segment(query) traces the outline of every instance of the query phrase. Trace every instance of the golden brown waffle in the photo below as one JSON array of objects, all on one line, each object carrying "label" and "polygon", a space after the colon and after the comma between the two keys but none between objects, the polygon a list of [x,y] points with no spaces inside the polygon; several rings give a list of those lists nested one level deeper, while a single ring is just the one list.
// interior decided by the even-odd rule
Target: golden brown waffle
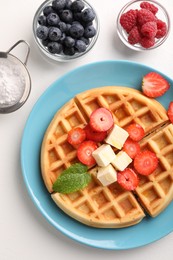
[{"label": "golden brown waffle", "polygon": [[139,185],[136,190],[138,196],[142,205],[151,216],[154,217],[161,213],[165,208],[169,204],[173,198],[173,124],[168,124],[155,134],[146,139],[141,142],[141,149],[148,149],[156,153],[159,160],[159,166],[155,172],[148,176],[140,176],[140,180]]},{"label": "golden brown waffle", "polygon": [[[92,111],[99,107],[105,107],[112,111],[115,123],[122,127],[134,122],[140,124],[144,129],[147,134],[168,119],[164,108],[157,101],[144,97],[139,91],[124,87],[112,87],[103,87],[90,90],[79,94],[66,104],[56,113],[45,134],[42,145],[41,154],[41,169],[44,182],[49,192],[52,193],[52,185],[63,170],[67,168],[72,164],[77,162],[76,151],[67,141],[67,133],[73,128],[79,126],[83,126],[89,121],[89,117]],[[96,168],[90,172],[94,176],[90,185],[83,190],[68,195],[56,193],[52,194],[53,199],[59,207],[69,215],[74,218],[85,224],[96,227],[108,228],[112,227],[116,228],[134,225],[142,220],[145,214],[133,193],[124,190],[116,183],[108,187],[102,187],[95,176]]]}]

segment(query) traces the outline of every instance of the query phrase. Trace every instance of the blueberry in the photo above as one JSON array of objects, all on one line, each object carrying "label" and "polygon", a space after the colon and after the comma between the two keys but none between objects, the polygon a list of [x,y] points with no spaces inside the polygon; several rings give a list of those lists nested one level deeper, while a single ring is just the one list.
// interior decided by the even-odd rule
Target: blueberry
[{"label": "blueberry", "polygon": [[55,13],[50,13],[47,17],[47,23],[50,25],[56,25],[54,26],[59,25],[57,24],[61,21],[60,20],[59,16]]},{"label": "blueberry", "polygon": [[87,26],[85,29],[84,33],[84,37],[89,38],[91,38],[95,36],[96,34],[96,28],[95,30],[94,26],[90,25],[92,26]]},{"label": "blueberry", "polygon": [[62,44],[64,44],[64,41],[66,37],[66,34],[64,33],[62,33],[61,37],[58,42]]},{"label": "blueberry", "polygon": [[71,9],[72,1],[70,0],[66,0],[65,10],[66,9]]},{"label": "blueberry", "polygon": [[71,10],[66,9],[62,11],[61,16],[61,20],[67,23],[72,23],[73,19],[73,12],[72,14]]},{"label": "blueberry", "polygon": [[84,41],[80,40],[77,40],[75,44],[75,48],[79,51],[77,52],[81,52],[79,53],[86,51],[87,46]]},{"label": "blueberry", "polygon": [[72,25],[77,24],[81,25],[80,24],[80,22],[78,21],[74,21],[73,20]]},{"label": "blueberry", "polygon": [[44,47],[45,46],[46,47],[48,45],[49,41],[48,37],[47,39],[41,41]]},{"label": "blueberry", "polygon": [[79,0],[75,0],[72,4],[71,6],[71,10],[75,12],[79,12],[83,10],[85,6],[83,2],[84,1]]},{"label": "blueberry", "polygon": [[87,45],[88,45],[90,41],[89,42],[89,38],[82,37],[78,39],[81,40]]},{"label": "blueberry", "polygon": [[65,55],[73,56],[75,53],[75,48],[74,47],[68,48],[70,47],[64,47],[63,51]]},{"label": "blueberry", "polygon": [[46,16],[55,11],[54,10],[52,7],[52,6],[46,6],[43,10],[43,14]]},{"label": "blueberry", "polygon": [[82,11],[82,15],[81,15],[84,22],[90,22],[94,20],[95,18],[95,13],[92,8],[87,8]]},{"label": "blueberry", "polygon": [[67,26],[65,22],[60,21],[58,25],[58,28],[62,31],[60,32],[65,32],[67,28]]},{"label": "blueberry", "polygon": [[49,39],[52,41],[58,41],[61,37],[62,34],[59,28],[55,27],[50,27],[49,30]]},{"label": "blueberry", "polygon": [[48,27],[40,25],[36,30],[36,34],[39,39],[43,40],[47,39],[49,30]]},{"label": "blueberry", "polygon": [[73,14],[74,20],[79,21],[83,20],[81,18],[81,14],[83,13],[79,12],[74,12]]},{"label": "blueberry", "polygon": [[47,20],[45,15],[40,15],[38,18],[38,24],[43,25],[47,25]]},{"label": "blueberry", "polygon": [[61,10],[65,7],[66,3],[66,0],[55,0],[52,2],[52,6],[56,9],[54,10]]},{"label": "blueberry", "polygon": [[67,23],[66,26],[66,33],[65,31],[66,35],[69,35],[70,34],[69,30],[70,32],[71,24]]},{"label": "blueberry", "polygon": [[93,24],[92,20],[91,22],[85,22],[85,27],[93,25]]},{"label": "blueberry", "polygon": [[61,53],[62,49],[62,45],[60,43],[56,42],[49,42],[47,46],[48,47],[48,51],[53,54],[57,54]]},{"label": "blueberry", "polygon": [[72,25],[69,30],[70,34],[73,38],[79,38],[83,36],[84,32],[84,28],[81,24],[77,23],[76,24],[72,24]]},{"label": "blueberry", "polygon": [[68,36],[64,39],[64,44],[66,47],[70,47],[70,48],[74,46],[75,45],[75,41],[72,37]]}]

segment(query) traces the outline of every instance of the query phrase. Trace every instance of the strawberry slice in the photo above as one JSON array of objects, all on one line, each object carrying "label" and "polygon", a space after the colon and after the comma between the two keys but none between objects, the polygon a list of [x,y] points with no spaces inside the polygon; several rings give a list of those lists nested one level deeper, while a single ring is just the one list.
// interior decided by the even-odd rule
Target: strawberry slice
[{"label": "strawberry slice", "polygon": [[142,126],[136,123],[133,123],[131,124],[126,127],[126,131],[129,133],[129,137],[134,141],[138,142],[139,141],[143,138],[145,134],[144,130]]},{"label": "strawberry slice", "polygon": [[96,162],[93,156],[92,155],[93,151],[97,149],[98,147],[98,146],[95,142],[91,141],[84,141],[84,142],[80,144],[77,150],[77,156],[80,162],[88,166],[91,166],[95,164]]},{"label": "strawberry slice", "polygon": [[94,131],[101,132],[107,131],[113,126],[114,122],[112,114],[108,109],[104,108],[99,108],[95,110],[91,113],[90,120],[89,124]]},{"label": "strawberry slice", "polygon": [[89,124],[84,128],[86,135],[86,139],[91,140],[96,142],[100,142],[104,140],[105,139],[107,135],[107,131],[101,132],[94,131],[90,126]]},{"label": "strawberry slice", "polygon": [[173,124],[173,101],[171,101],[169,105],[167,113],[168,117],[172,124]]},{"label": "strawberry slice", "polygon": [[155,72],[151,72],[147,74],[143,77],[142,86],[142,90],[144,94],[148,97],[155,98],[163,95],[170,87],[170,85],[166,79],[159,74]]},{"label": "strawberry slice", "polygon": [[142,175],[148,175],[154,172],[156,169],[158,165],[158,159],[155,153],[148,150],[141,151],[143,152],[138,153],[134,159],[134,167],[137,172]]},{"label": "strawberry slice", "polygon": [[74,146],[78,145],[84,141],[86,139],[86,135],[85,130],[79,127],[78,127],[71,129],[68,133],[67,141],[72,145]]},{"label": "strawberry slice", "polygon": [[136,155],[140,152],[140,146],[138,142],[134,141],[130,138],[128,138],[125,142],[123,146],[123,151],[124,151],[133,159],[134,159]]},{"label": "strawberry slice", "polygon": [[139,183],[139,180],[137,174],[130,168],[126,168],[125,170],[117,173],[117,182],[126,190],[131,191],[136,189]]}]

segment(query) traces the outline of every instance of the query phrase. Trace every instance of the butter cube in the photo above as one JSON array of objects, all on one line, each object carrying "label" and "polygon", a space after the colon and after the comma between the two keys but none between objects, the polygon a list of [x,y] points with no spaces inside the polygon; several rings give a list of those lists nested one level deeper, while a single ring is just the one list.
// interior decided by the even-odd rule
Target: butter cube
[{"label": "butter cube", "polygon": [[102,145],[95,150],[92,154],[92,155],[96,161],[98,165],[98,166],[102,166],[105,167],[109,165],[115,158],[116,156],[113,150],[110,145],[106,144],[104,144]]},{"label": "butter cube", "polygon": [[117,181],[117,173],[114,167],[110,164],[108,166],[104,167],[99,167],[98,170],[97,177],[102,184],[103,186],[107,186]]},{"label": "butter cube", "polygon": [[112,164],[117,170],[122,171],[132,162],[132,160],[126,152],[122,151],[120,151],[116,156],[116,157],[112,162]]},{"label": "butter cube", "polygon": [[123,146],[125,142],[129,135],[127,131],[115,124],[113,128],[108,135],[105,140],[105,142],[115,147],[120,150]]}]

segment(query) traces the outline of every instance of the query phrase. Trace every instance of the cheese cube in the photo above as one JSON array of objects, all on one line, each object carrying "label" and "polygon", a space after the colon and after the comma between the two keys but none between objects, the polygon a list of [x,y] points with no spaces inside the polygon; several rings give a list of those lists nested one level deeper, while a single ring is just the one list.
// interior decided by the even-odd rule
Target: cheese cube
[{"label": "cheese cube", "polygon": [[126,152],[122,151],[120,151],[116,156],[116,157],[112,162],[112,164],[117,170],[122,171],[132,162],[132,160],[128,155]]},{"label": "cheese cube", "polygon": [[123,146],[125,142],[129,135],[127,131],[115,124],[113,128],[108,135],[105,140],[105,142],[117,148],[117,149],[121,149]]},{"label": "cheese cube", "polygon": [[108,166],[104,167],[99,167],[98,170],[97,177],[102,184],[103,186],[107,186],[117,181],[117,173],[114,167],[110,164]]},{"label": "cheese cube", "polygon": [[109,165],[115,158],[116,156],[113,150],[110,145],[106,144],[104,144],[102,145],[95,150],[92,154],[92,155],[96,161],[98,165],[98,166],[102,166],[105,167]]}]

